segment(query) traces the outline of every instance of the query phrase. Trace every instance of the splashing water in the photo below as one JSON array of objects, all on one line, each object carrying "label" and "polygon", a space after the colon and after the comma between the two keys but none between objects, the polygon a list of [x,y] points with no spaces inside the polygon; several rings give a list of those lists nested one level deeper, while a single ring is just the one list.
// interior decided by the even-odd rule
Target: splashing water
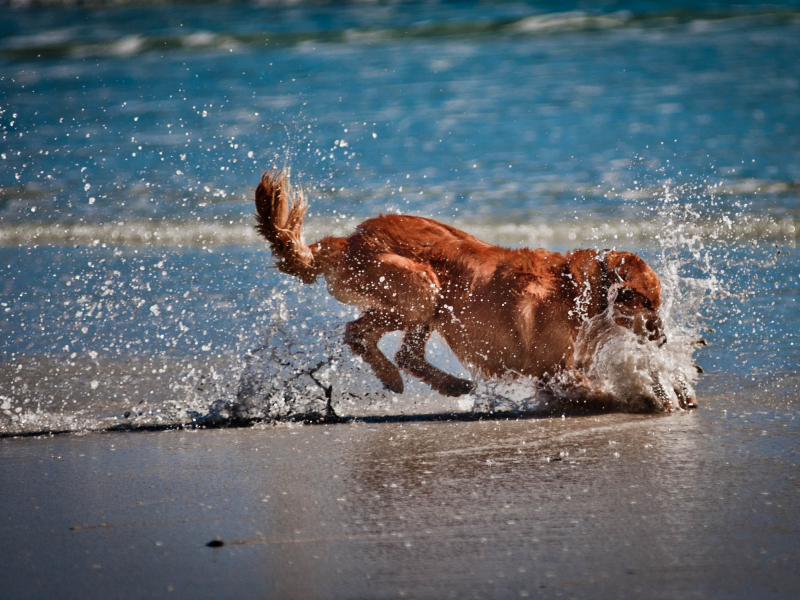
[{"label": "splashing water", "polygon": [[[661,313],[668,342],[661,347],[655,342],[643,340],[629,330],[614,323],[612,308],[585,323],[577,339],[575,351],[580,363],[587,365],[583,372],[592,382],[591,389],[576,393],[573,373],[559,373],[549,380],[506,378],[499,380],[482,380],[470,400],[463,399],[458,402],[459,409],[483,413],[510,412],[562,412],[593,409],[593,405],[608,409],[635,412],[664,411],[666,401],[676,409],[679,405],[676,390],[692,397],[691,385],[696,381],[698,371],[692,359],[701,335],[703,309],[717,298],[730,296],[723,278],[724,268],[715,267],[714,249],[704,238],[723,239],[731,224],[726,218],[711,223],[707,236],[698,235],[695,228],[701,215],[691,207],[713,205],[714,194],[697,194],[681,197],[681,192],[664,183],[662,196],[652,201],[659,209],[653,220],[657,222],[659,251],[653,264],[662,278],[663,305]],[[360,402],[366,396],[386,402],[386,393],[376,388],[363,392],[364,383],[375,378],[358,358],[342,347],[342,326],[327,327],[323,342],[309,336],[300,340],[287,335],[284,309],[272,323],[273,330],[266,343],[248,356],[237,397],[236,413],[254,417],[282,418],[304,414],[334,416],[334,403],[345,397]],[[645,212],[651,208],[641,200]],[[597,405],[597,397],[605,399]]]}]

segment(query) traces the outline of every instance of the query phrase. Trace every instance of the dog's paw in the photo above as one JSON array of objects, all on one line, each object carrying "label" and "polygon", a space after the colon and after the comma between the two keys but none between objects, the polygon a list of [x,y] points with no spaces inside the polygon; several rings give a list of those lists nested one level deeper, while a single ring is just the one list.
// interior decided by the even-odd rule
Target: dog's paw
[{"label": "dog's paw", "polygon": [[661,375],[657,376],[653,387],[653,392],[662,409],[671,412],[677,408],[683,410],[689,410],[697,408],[697,404],[694,391],[692,387],[686,379],[682,372],[667,381]]},{"label": "dog's paw", "polygon": [[681,373],[671,382],[680,407],[685,410],[693,409],[697,408],[697,404],[695,394],[693,388],[687,381],[684,375]]},{"label": "dog's paw", "polygon": [[475,384],[468,380],[453,377],[445,383],[438,391],[445,396],[456,397],[468,394],[475,389]]},{"label": "dog's paw", "polygon": [[398,394],[402,394],[404,390],[404,383],[401,376],[398,375],[397,377],[382,381],[384,389]]},{"label": "dog's paw", "polygon": [[656,377],[653,386],[653,392],[657,401],[660,405],[661,409],[671,412],[675,409],[673,402],[674,395],[669,392],[672,391],[671,386],[667,386],[660,375]]}]

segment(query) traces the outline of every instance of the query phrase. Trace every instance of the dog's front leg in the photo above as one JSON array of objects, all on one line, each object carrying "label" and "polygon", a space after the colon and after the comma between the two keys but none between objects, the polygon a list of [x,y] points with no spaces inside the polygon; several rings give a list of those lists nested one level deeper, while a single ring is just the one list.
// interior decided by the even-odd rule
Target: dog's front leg
[{"label": "dog's front leg", "polygon": [[671,381],[672,386],[678,401],[680,408],[685,410],[697,408],[697,404],[694,390],[684,375],[683,371],[679,371],[678,375]]}]

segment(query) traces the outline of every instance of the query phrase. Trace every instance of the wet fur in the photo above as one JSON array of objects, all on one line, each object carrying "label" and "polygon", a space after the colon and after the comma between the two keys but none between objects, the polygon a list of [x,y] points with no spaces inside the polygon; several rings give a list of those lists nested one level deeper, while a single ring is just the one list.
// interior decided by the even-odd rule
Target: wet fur
[{"label": "wet fur", "polygon": [[[368,363],[387,389],[399,393],[405,389],[399,368],[426,383],[442,395],[457,396],[471,392],[473,383],[446,373],[426,361],[425,346],[432,332],[437,330],[460,361],[474,373],[492,377],[512,374],[546,379],[556,374],[571,373],[570,382],[585,391],[596,389],[581,373],[590,357],[576,356],[575,343],[583,323],[610,309],[615,322],[634,331],[640,338],[664,342],[658,310],[661,303],[661,286],[656,273],[632,252],[578,250],[562,254],[540,249],[512,250],[490,245],[462,231],[430,219],[404,215],[384,215],[364,221],[348,238],[327,237],[307,247],[301,239],[302,222],[307,205],[302,193],[291,187],[284,171],[266,171],[255,192],[257,230],[269,243],[280,270],[310,284],[323,277],[332,296],[341,302],[359,307],[363,316],[347,324],[344,342]],[[382,335],[398,329],[405,333],[393,364],[377,347]],[[676,385],[675,393],[681,407],[694,407],[692,391]],[[664,408],[672,408],[667,394],[654,390]],[[609,401],[595,391],[598,405]]]}]

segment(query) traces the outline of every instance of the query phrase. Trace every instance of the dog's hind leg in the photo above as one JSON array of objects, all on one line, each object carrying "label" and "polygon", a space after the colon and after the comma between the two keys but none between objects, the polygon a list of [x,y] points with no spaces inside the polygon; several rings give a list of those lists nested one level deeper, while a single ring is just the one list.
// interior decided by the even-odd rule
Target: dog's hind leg
[{"label": "dog's hind leg", "polygon": [[362,317],[346,325],[344,340],[354,353],[360,356],[370,366],[385,388],[396,393],[403,393],[404,385],[399,369],[378,349],[378,342],[384,334],[395,330],[402,329],[402,323],[395,316],[373,310],[365,312]]},{"label": "dog's hind leg", "polygon": [[420,325],[408,329],[405,333],[401,347],[395,356],[397,365],[430,386],[434,390],[444,395],[456,397],[470,392],[474,389],[474,385],[471,381],[458,378],[444,372],[428,362],[425,356],[425,347],[430,335],[430,328],[426,325]]}]

